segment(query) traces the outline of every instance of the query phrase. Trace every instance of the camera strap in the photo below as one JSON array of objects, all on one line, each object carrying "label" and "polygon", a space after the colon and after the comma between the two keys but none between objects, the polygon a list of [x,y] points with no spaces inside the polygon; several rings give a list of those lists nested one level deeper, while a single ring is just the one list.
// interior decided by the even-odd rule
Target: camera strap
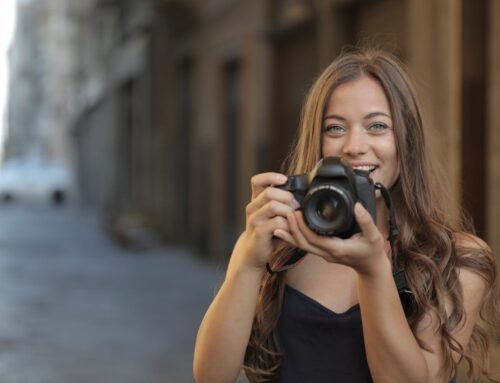
[{"label": "camera strap", "polygon": [[375,183],[375,189],[380,190],[381,194],[383,198],[389,213],[388,221],[389,231],[389,235],[387,239],[389,240],[393,262],[393,267],[397,256],[396,245],[395,241],[399,232],[395,223],[394,215],[392,205],[392,200],[388,191],[381,183]]},{"label": "camera strap", "polygon": [[390,244],[392,260],[393,271],[393,275],[396,285],[398,292],[407,292],[411,293],[408,287],[405,272],[401,267],[398,261],[398,257],[399,253],[397,247],[396,239],[399,234],[399,231],[395,223],[394,212],[392,205],[392,200],[390,194],[388,190],[385,186],[380,183],[375,183],[375,189],[380,190],[382,196],[388,210],[389,215],[388,220],[389,230],[389,234],[388,239]]},{"label": "camera strap", "polygon": [[297,248],[292,254],[287,256],[280,262],[278,260],[278,267],[274,269],[271,267],[270,262],[266,263],[266,269],[269,274],[275,274],[292,268],[298,265],[303,258],[306,254],[306,252],[302,250]]}]

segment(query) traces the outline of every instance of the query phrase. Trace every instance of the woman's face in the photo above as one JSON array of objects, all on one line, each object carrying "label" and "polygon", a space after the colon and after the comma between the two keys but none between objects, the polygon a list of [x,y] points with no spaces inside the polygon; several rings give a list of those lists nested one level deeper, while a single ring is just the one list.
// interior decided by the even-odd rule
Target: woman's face
[{"label": "woman's face", "polygon": [[388,101],[380,84],[369,76],[363,76],[358,79],[338,86],[332,93],[328,101],[325,114],[323,119],[322,146],[323,156],[340,156],[355,169],[371,170],[370,177],[376,182],[382,183],[386,188],[390,188],[399,176],[400,166],[395,141],[392,118]]}]

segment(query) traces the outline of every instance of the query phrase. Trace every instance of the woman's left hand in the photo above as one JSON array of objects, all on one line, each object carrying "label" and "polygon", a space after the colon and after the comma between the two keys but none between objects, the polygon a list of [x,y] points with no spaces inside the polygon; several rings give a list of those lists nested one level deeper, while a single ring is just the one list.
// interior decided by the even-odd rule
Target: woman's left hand
[{"label": "woman's left hand", "polygon": [[371,216],[363,206],[358,202],[354,207],[355,218],[362,232],[358,233],[347,239],[343,239],[336,237],[318,235],[309,228],[304,220],[302,212],[296,211],[293,213],[288,213],[287,217],[290,233],[278,229],[273,234],[286,242],[309,253],[322,257],[328,262],[337,263],[352,267],[361,274],[372,275],[376,274],[381,267],[387,267],[390,262],[386,252],[386,241],[375,224]]}]

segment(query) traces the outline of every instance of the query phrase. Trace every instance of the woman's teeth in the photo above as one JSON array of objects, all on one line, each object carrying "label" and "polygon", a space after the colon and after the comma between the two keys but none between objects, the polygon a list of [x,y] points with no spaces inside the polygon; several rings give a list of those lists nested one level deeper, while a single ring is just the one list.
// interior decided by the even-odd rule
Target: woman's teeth
[{"label": "woman's teeth", "polygon": [[364,165],[360,165],[362,166],[354,166],[353,169],[359,170],[366,171],[370,173],[374,171],[376,168],[376,166]]}]

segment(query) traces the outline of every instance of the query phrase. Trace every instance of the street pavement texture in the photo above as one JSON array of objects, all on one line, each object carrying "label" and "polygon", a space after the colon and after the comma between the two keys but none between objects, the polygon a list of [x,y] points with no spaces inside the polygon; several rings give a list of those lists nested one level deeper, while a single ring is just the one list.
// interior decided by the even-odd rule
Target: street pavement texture
[{"label": "street pavement texture", "polygon": [[70,209],[52,209],[48,207],[22,207],[2,206],[0,210],[0,383],[87,383],[92,382],[119,383],[177,383],[192,382],[192,359],[195,336],[201,319],[223,278],[223,267],[207,263],[185,250],[170,247],[137,253],[132,253],[114,245],[104,233],[97,217]]}]

